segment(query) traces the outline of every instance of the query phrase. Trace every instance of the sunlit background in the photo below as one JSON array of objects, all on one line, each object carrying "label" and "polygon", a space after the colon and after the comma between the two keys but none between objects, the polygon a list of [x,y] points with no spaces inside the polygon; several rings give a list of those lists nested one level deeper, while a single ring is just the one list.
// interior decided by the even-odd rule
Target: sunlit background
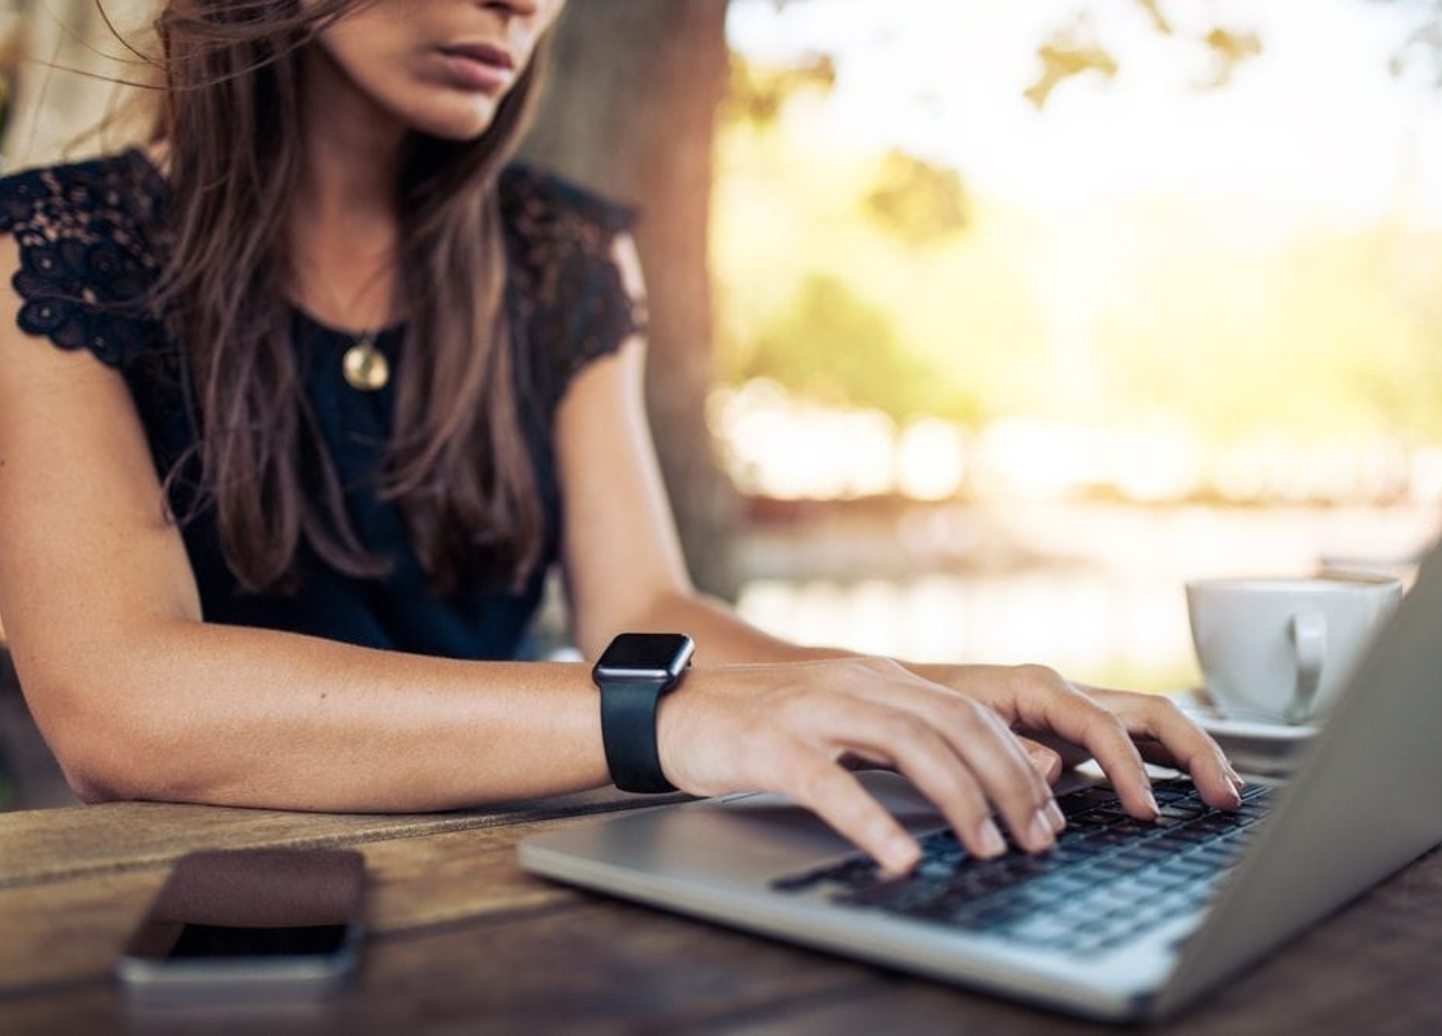
[{"label": "sunlit background", "polygon": [[762,2],[732,2],[727,32],[737,62],[717,166],[713,266],[722,294],[718,385],[709,415],[734,482],[753,498],[742,612],[776,632],[920,658],[1049,662],[1080,678],[1164,690],[1196,679],[1180,585],[1188,577],[1226,572],[1309,572],[1324,566],[1405,572],[1435,532],[1442,481],[1442,134],[1436,4],[1353,0],[1189,3],[953,0]]}]

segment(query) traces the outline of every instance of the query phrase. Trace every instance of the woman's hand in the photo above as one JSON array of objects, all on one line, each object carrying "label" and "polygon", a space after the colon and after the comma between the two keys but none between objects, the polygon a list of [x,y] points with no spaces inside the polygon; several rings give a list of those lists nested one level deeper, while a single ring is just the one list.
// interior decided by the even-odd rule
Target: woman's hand
[{"label": "woman's hand", "polygon": [[691,669],[681,690],[664,698],[658,716],[658,744],[663,771],[680,789],[703,796],[755,790],[781,792],[813,811],[891,871],[908,871],[919,857],[919,847],[895,819],[865,791],[846,765],[856,759],[902,772],[940,809],[965,847],[976,856],[989,857],[1006,851],[993,810],[1023,848],[1037,852],[1051,846],[1064,821],[1045,779],[994,707],[976,698],[950,690],[886,659],[854,657],[807,662]]},{"label": "woman's hand", "polygon": [[1206,803],[1218,808],[1236,808],[1243,782],[1216,742],[1170,700],[1161,696],[1074,686],[1046,667],[937,666],[922,668],[923,674],[991,707],[1020,736],[1036,764],[1053,781],[1064,767],[1095,757],[1131,814],[1144,818],[1155,815],[1156,807],[1142,760],[1187,771]]},{"label": "woman's hand", "polygon": [[706,796],[753,790],[780,792],[812,810],[892,872],[908,871],[920,854],[915,841],[858,782],[846,765],[854,759],[900,771],[937,806],[970,853],[983,857],[999,855],[1005,848],[993,811],[1021,847],[1034,852],[1049,848],[1064,822],[1048,785],[1065,763],[1089,754],[1099,761],[1130,813],[1150,820],[1158,812],[1142,759],[1180,767],[1191,773],[1206,801],[1221,808],[1236,807],[1241,781],[1214,742],[1164,697],[1078,689],[1045,667],[933,666],[917,672],[886,659],[851,657],[808,662],[692,669],[682,690],[664,699],[658,717],[658,745],[664,773],[682,790]]}]

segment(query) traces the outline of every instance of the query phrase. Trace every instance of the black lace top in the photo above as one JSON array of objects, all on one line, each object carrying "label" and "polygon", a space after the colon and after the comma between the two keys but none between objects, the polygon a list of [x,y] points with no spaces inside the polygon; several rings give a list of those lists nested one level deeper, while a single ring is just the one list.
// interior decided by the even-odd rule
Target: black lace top
[{"label": "black lace top", "polygon": [[[294,311],[295,347],[305,353],[306,388],[345,490],[351,518],[367,549],[391,563],[383,579],[361,580],[341,575],[302,546],[298,561],[301,589],[291,596],[241,593],[222,557],[213,518],[205,510],[181,528],[208,621],[291,630],[364,645],[456,658],[510,658],[524,653],[526,632],[540,598],[545,573],[557,556],[560,528],[559,489],[551,435],[555,410],[574,374],[593,358],[612,352],[638,328],[638,319],[609,254],[613,239],[630,224],[631,214],[544,173],[519,167],[506,170],[499,185],[509,263],[506,297],[524,431],[535,466],[546,526],[541,562],[516,593],[481,585],[447,598],[433,592],[410,545],[399,509],[376,494],[381,452],[390,435],[393,393],[389,386],[368,394],[350,387],[342,377],[340,357],[356,338]],[[109,158],[24,172],[0,180],[0,230],[13,233],[21,249],[14,285],[21,298],[19,327],[64,349],[86,349],[121,373],[131,391],[162,478],[194,441],[195,418],[184,350],[139,303],[158,274],[167,183],[141,152],[132,150]],[[396,370],[401,328],[382,333],[377,344]]]}]

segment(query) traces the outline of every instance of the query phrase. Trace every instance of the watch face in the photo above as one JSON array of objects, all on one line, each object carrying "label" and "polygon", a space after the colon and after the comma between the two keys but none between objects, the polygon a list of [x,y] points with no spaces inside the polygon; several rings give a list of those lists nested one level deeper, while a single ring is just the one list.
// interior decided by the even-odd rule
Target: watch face
[{"label": "watch face", "polygon": [[694,647],[691,638],[683,634],[669,633],[627,633],[616,636],[595,666],[596,675],[607,677],[677,677],[690,660]]}]

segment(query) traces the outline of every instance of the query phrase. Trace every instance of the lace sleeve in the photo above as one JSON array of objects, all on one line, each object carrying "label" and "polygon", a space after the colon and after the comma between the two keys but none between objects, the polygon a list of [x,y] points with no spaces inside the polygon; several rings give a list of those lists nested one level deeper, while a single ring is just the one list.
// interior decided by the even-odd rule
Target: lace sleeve
[{"label": "lace sleeve", "polygon": [[516,332],[526,337],[533,383],[549,410],[559,403],[575,374],[593,360],[613,352],[645,325],[644,303],[629,294],[612,252],[618,236],[627,232],[636,220],[635,211],[605,200],[561,180],[529,169],[509,169],[501,185],[502,208],[506,216],[511,262],[510,309]]},{"label": "lace sleeve", "polygon": [[19,267],[11,280],[22,302],[17,319],[18,327],[30,334],[46,337],[63,349],[87,349],[108,366],[123,367],[140,352],[152,326],[146,317],[146,300],[159,266],[146,234],[160,203],[161,181],[138,151],[119,156],[19,173],[0,180],[0,231],[12,233],[19,246]]}]

